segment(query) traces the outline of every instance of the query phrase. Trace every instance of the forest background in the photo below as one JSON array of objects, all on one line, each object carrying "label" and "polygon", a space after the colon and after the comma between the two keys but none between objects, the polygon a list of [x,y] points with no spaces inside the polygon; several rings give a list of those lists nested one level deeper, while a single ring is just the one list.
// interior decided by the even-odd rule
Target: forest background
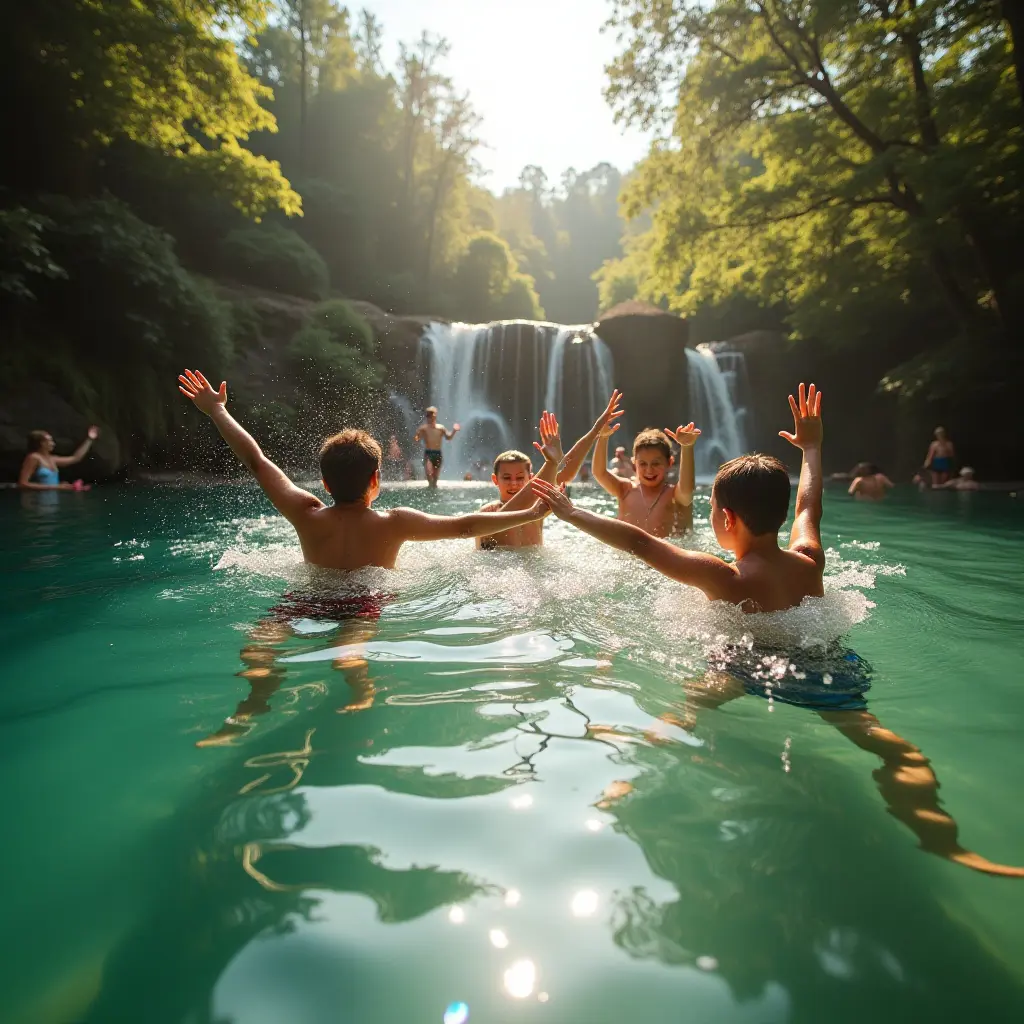
[{"label": "forest background", "polygon": [[[0,103],[10,135],[0,151],[0,429],[23,423],[25,394],[42,394],[102,423],[111,466],[179,464],[192,440],[168,382],[187,363],[217,377],[255,366],[270,346],[273,372],[243,374],[237,398],[248,423],[282,445],[297,445],[324,425],[324,395],[331,395],[331,417],[360,405],[383,381],[382,353],[362,302],[388,312],[473,321],[522,318],[582,324],[626,299],[639,298],[690,318],[692,341],[711,340],[767,329],[783,335],[794,363],[806,356],[862,393],[864,406],[918,429],[939,419],[971,437],[988,475],[1022,475],[1018,396],[1024,378],[1023,81],[1016,43],[1024,33],[1024,2],[784,0],[611,0],[609,11],[620,54],[609,70],[607,97],[622,120],[653,128],[657,141],[637,168],[570,169],[553,182],[541,167],[525,166],[518,186],[495,196],[482,186],[477,160],[487,129],[449,72],[449,46],[428,32],[401,45],[396,65],[384,66],[384,28],[372,14],[325,0],[54,0],[12,11],[0,43]],[[268,293],[291,301],[284,334],[265,313]]]}]

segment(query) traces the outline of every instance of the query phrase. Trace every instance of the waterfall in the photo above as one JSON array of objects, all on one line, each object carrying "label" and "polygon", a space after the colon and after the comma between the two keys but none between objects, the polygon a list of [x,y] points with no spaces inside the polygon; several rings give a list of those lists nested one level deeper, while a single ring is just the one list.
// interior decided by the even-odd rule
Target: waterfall
[{"label": "waterfall", "polygon": [[585,432],[605,405],[611,389],[613,370],[612,353],[588,325],[569,326],[525,321],[514,321],[480,325],[431,323],[421,339],[420,365],[428,377],[430,402],[439,408],[439,420],[448,426],[458,422],[462,430],[445,446],[447,476],[459,476],[479,460],[489,464],[500,450],[518,448],[533,456],[532,444],[541,412],[547,408],[558,415],[566,450]]},{"label": "waterfall", "polygon": [[741,405],[743,387],[745,383],[745,361],[742,352],[718,349],[703,344],[694,349],[686,348],[690,407],[689,416],[703,432],[695,450],[696,471],[698,475],[713,475],[721,464],[743,453],[746,449],[744,426],[745,411]]}]

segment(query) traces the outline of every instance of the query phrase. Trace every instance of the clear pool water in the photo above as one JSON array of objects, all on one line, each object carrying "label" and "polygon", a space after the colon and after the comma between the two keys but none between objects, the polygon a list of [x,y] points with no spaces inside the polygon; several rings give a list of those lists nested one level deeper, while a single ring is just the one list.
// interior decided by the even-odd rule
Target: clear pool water
[{"label": "clear pool water", "polygon": [[[384,595],[379,623],[322,599],[353,588],[303,569],[288,528],[251,487],[101,489],[86,495],[0,495],[3,657],[0,690],[0,782],[6,806],[0,856],[0,1019],[21,1022],[457,1024],[461,1022],[887,1022],[1024,1020],[1024,881],[985,876],[921,851],[913,834],[885,808],[877,759],[808,709],[748,695],[710,711],[687,696],[722,646],[746,644],[751,626],[556,522],[541,553],[477,553],[469,543],[407,546],[397,573],[362,573],[358,587]],[[998,862],[1024,864],[1022,646],[1024,495],[899,493],[880,507],[827,495],[828,594],[821,606],[767,625],[801,668],[806,646],[839,638],[872,666],[869,710],[930,757],[964,845]],[[390,490],[383,501],[447,511],[470,510],[491,495],[482,485]],[[698,545],[710,546],[706,493],[698,498]],[[581,502],[608,509],[601,492],[579,490]]]}]

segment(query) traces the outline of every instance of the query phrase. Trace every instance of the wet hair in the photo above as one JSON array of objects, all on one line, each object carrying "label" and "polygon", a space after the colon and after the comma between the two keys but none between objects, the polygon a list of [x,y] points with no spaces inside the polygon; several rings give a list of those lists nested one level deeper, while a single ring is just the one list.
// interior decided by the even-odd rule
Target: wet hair
[{"label": "wet hair", "polygon": [[532,461],[529,456],[518,450],[507,450],[498,455],[495,459],[493,465],[493,474],[497,476],[499,468],[502,464],[525,464],[531,472],[532,470]]},{"label": "wet hair", "polygon": [[324,441],[319,456],[321,476],[334,501],[340,503],[357,501],[366,494],[373,476],[381,467],[382,451],[379,443],[367,432],[356,429],[346,429]]},{"label": "wet hair", "polygon": [[720,507],[730,509],[754,535],[777,534],[788,514],[791,486],[787,469],[778,459],[764,454],[751,454],[738,457],[722,465],[715,478],[712,494]]},{"label": "wet hair", "polygon": [[862,477],[878,475],[882,472],[877,465],[869,462],[861,462],[856,465],[853,472],[854,477]]},{"label": "wet hair", "polygon": [[667,461],[672,459],[672,448],[667,436],[663,431],[655,428],[646,428],[636,436],[633,446],[633,457],[635,458],[638,451],[643,448],[657,448],[665,455]]},{"label": "wet hair", "polygon": [[27,437],[27,448],[29,453],[37,452],[41,450],[45,441],[46,441],[50,434],[44,430],[32,430]]},{"label": "wet hair", "polygon": [[432,414],[436,416],[438,413],[437,407],[430,406],[425,409],[425,414],[428,415]]}]

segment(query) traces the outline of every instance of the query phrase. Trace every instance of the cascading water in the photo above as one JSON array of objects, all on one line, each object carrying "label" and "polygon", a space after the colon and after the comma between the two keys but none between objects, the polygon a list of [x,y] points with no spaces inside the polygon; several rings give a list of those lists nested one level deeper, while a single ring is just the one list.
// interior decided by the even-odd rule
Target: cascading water
[{"label": "cascading water", "polygon": [[479,461],[489,464],[500,450],[516,447],[531,454],[540,413],[547,408],[559,415],[566,450],[589,427],[606,403],[612,384],[613,362],[610,350],[588,325],[569,326],[523,321],[515,321],[481,325],[431,323],[421,340],[421,356],[429,381],[430,402],[438,407],[440,421],[449,426],[458,421],[462,429],[446,447],[445,463],[450,477],[459,475]]},{"label": "cascading water", "polygon": [[713,475],[721,464],[744,453],[746,446],[744,431],[745,410],[741,405],[743,385],[745,381],[745,360],[742,353],[731,350],[717,350],[711,346],[701,344],[695,349],[686,348],[690,406],[688,415],[703,432],[695,450],[696,471],[698,475]]}]

